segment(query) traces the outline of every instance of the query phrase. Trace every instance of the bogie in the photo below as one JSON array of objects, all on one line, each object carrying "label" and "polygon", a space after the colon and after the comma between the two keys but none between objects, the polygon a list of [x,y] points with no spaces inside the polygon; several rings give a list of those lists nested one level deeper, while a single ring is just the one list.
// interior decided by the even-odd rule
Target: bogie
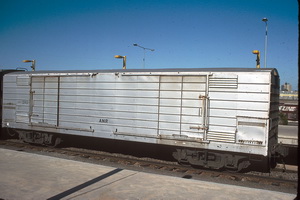
[{"label": "bogie", "polygon": [[30,131],[20,131],[18,130],[17,132],[20,140],[21,140],[27,143],[37,144],[49,146],[56,146],[60,144],[62,140],[61,139],[61,138],[54,135],[54,134],[42,132]]},{"label": "bogie", "polygon": [[247,156],[239,155],[234,155],[226,153],[209,151],[207,150],[199,150],[181,149],[177,149],[177,151],[173,153],[173,157],[180,163],[190,164],[191,165],[196,166],[213,169],[224,169],[232,171],[236,171],[239,172],[248,169],[250,165],[250,162]]}]

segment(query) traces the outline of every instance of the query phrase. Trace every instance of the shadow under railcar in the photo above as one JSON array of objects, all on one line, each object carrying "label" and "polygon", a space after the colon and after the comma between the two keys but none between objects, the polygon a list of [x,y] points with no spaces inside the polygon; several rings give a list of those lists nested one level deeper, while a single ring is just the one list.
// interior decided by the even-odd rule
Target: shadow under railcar
[{"label": "shadow under railcar", "polygon": [[63,141],[59,147],[70,147],[81,148],[91,150],[102,151],[110,153],[115,153],[134,156],[137,157],[147,157],[157,159],[162,159],[168,161],[174,161],[174,158],[172,156],[172,152],[175,151],[174,147],[152,144],[136,142],[132,142],[117,140],[97,138],[77,136],[71,135],[67,135],[69,136],[64,136]]}]

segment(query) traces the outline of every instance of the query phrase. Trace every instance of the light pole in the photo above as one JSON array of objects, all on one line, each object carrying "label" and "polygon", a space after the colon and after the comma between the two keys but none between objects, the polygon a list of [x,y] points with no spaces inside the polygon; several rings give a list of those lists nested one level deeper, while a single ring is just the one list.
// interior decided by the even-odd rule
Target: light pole
[{"label": "light pole", "polygon": [[264,66],[266,69],[267,65],[267,31],[268,33],[267,25],[268,19],[267,18],[263,18],[262,21],[265,22],[266,31],[265,34],[265,44],[264,59]]},{"label": "light pole", "polygon": [[24,63],[31,62],[32,62],[32,67],[31,65],[32,71],[35,71],[35,67],[36,61],[34,60],[23,60]]},{"label": "light pole", "polygon": [[142,48],[144,51],[143,64],[143,68],[145,68],[145,51],[147,50],[154,51],[154,49],[146,48],[135,43],[135,44],[132,45],[135,46]]},{"label": "light pole", "polygon": [[123,59],[123,69],[126,69],[126,56],[117,55],[113,56],[118,59]]},{"label": "light pole", "polygon": [[252,53],[257,55],[256,64],[257,62],[256,67],[256,68],[260,68],[260,51],[256,50],[253,50]]}]

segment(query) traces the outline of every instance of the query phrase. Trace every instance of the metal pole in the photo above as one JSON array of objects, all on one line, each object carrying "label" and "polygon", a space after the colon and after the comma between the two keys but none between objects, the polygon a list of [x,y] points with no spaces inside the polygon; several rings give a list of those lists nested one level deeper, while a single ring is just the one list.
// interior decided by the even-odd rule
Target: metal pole
[{"label": "metal pole", "polygon": [[256,68],[260,68],[260,51],[256,50],[253,50],[252,53],[257,55],[256,64]]},{"label": "metal pole", "polygon": [[268,32],[267,27],[267,21],[266,24],[266,30],[265,43],[265,64],[264,64],[266,69],[267,65],[267,40],[268,42],[267,38],[268,39],[267,35],[268,37],[267,32]]},{"label": "metal pole", "polygon": [[143,65],[143,69],[145,69],[145,50],[147,49],[143,48],[144,52]]},{"label": "metal pole", "polygon": [[126,56],[123,56],[123,69],[126,69]]},{"label": "metal pole", "polygon": [[257,59],[256,62],[257,60],[257,64],[256,68],[260,68],[260,53],[258,53],[257,55]]},{"label": "metal pole", "polygon": [[267,65],[267,41],[268,31],[267,27],[268,29],[267,24],[268,19],[267,18],[263,18],[262,21],[264,21],[266,26],[265,39],[265,44],[264,59],[264,66],[266,69]]},{"label": "metal pole", "polygon": [[36,60],[32,60],[32,67],[31,65],[32,71],[35,71]]}]

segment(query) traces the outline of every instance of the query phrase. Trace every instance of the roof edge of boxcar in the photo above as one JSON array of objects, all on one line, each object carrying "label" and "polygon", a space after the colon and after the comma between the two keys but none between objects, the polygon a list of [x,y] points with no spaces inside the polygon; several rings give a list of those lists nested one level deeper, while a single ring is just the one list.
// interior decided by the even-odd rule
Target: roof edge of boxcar
[{"label": "roof edge of boxcar", "polygon": [[109,69],[89,70],[63,70],[33,71],[19,71],[15,72],[13,71],[9,74],[37,74],[64,73],[116,73],[137,72],[272,72],[275,74],[273,75],[278,75],[278,72],[276,68],[164,68],[160,69],[125,69],[127,70],[119,69]]}]

